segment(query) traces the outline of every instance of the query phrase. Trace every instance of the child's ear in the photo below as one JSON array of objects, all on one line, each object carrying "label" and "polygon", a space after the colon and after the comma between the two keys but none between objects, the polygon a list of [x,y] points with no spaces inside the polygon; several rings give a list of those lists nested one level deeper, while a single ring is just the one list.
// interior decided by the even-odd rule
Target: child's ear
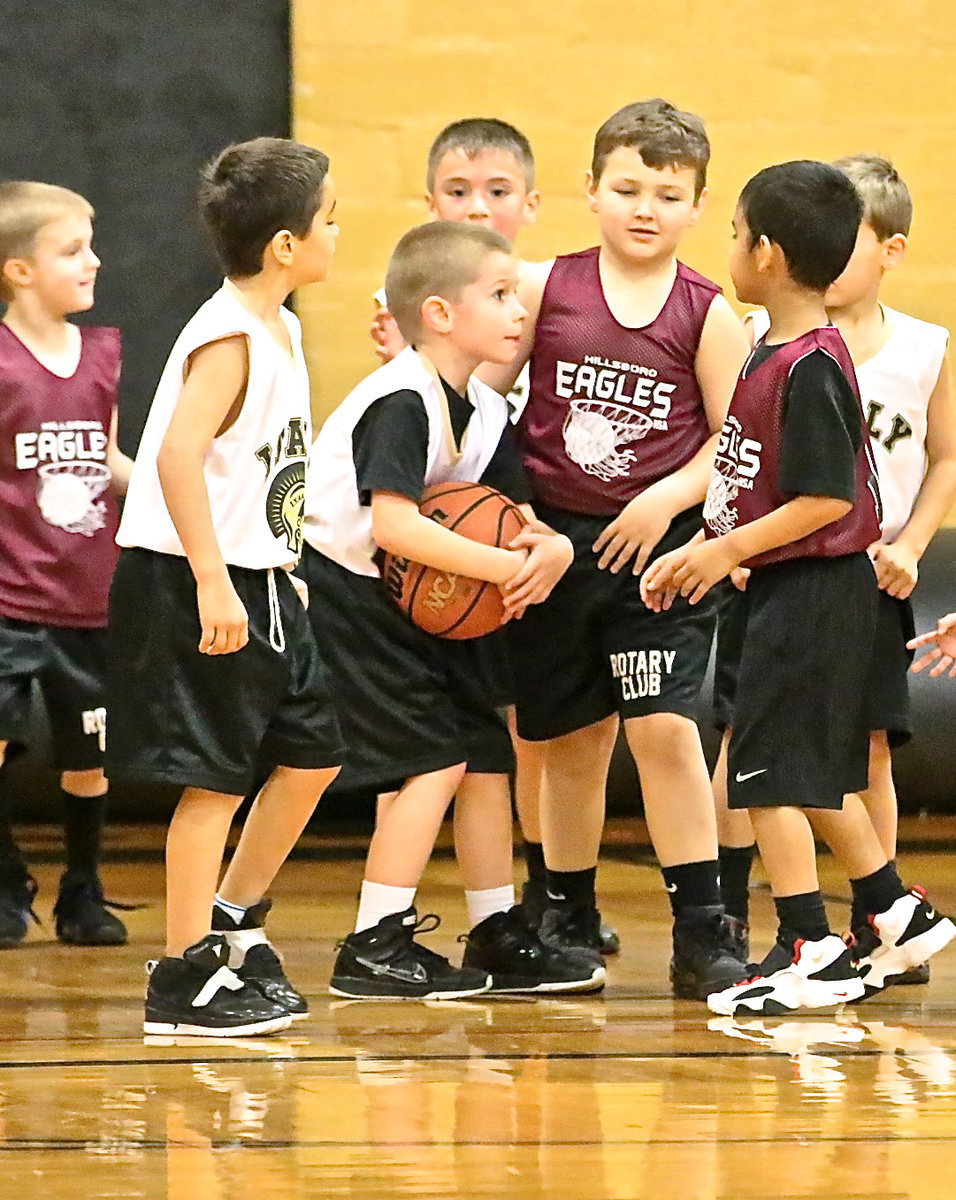
[{"label": "child's ear", "polygon": [[540,203],[540,193],[536,190],[532,190],[526,193],[523,208],[523,223],[529,225],[536,223],[538,210]]},{"label": "child's ear", "polygon": [[598,181],[594,179],[593,174],[589,171],[586,175],[586,190],[589,200],[589,206],[592,211],[597,212],[597,207],[596,194],[598,185]]},{"label": "child's ear", "polygon": [[704,209],[708,196],[708,189],[704,187],[694,202],[692,211],[692,215],[689,223],[692,225],[699,219]]},{"label": "child's ear", "polygon": [[424,329],[439,333],[448,333],[453,327],[453,316],[450,305],[444,298],[436,295],[430,295],[422,302],[421,313],[422,325]]},{"label": "child's ear", "polygon": [[426,192],[424,198],[426,206],[430,214],[433,219],[438,219],[437,206],[435,197],[431,192]]},{"label": "child's ear", "polygon": [[786,271],[786,261],[781,247],[777,244],[770,241],[766,235],[761,235],[754,248],[754,264],[757,271],[762,273],[768,271],[778,260],[783,266]]},{"label": "child's ear", "polygon": [[269,246],[276,261],[281,267],[290,267],[293,260],[295,238],[288,229],[280,229],[270,240]]},{"label": "child's ear", "polygon": [[28,260],[20,258],[9,258],[3,265],[1,274],[13,287],[28,287],[32,277],[31,265]]},{"label": "child's ear", "polygon": [[904,259],[908,243],[905,234],[897,233],[886,239],[881,244],[882,255],[881,264],[884,270],[892,270],[899,266]]}]

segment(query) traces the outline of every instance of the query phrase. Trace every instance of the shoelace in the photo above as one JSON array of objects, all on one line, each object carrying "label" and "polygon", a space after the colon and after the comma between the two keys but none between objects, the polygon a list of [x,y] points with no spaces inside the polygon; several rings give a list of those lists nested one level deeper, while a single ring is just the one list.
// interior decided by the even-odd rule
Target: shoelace
[{"label": "shoelace", "polygon": [[54,915],[58,915],[65,904],[75,900],[83,900],[97,904],[112,910],[128,912],[140,910],[150,906],[144,903],[129,904],[112,900],[106,898],[101,884],[91,881],[81,883],[70,884],[61,890],[53,909]]}]

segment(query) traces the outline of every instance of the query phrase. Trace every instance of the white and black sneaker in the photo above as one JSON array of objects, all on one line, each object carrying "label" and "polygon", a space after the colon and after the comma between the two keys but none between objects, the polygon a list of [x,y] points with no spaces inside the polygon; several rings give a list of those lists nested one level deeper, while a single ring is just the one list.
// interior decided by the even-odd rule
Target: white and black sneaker
[{"label": "white and black sneaker", "polygon": [[591,955],[561,949],[545,944],[528,923],[520,904],[507,911],[492,914],[458,939],[466,943],[462,966],[485,972],[492,978],[489,994],[526,993],[586,993],[599,991],[605,986],[606,970],[603,965],[596,965]]},{"label": "white and black sneaker", "polygon": [[269,941],[264,929],[265,919],[272,906],[271,900],[265,898],[246,911],[238,924],[226,910],[214,905],[212,916],[212,930],[223,934],[229,946],[230,952],[228,965],[244,982],[254,985],[268,998],[283,1007],[296,1021],[308,1017],[309,1009],[306,999],[291,984],[285,974],[280,956]]},{"label": "white and black sneaker", "polygon": [[288,1027],[293,1019],[286,1009],[268,998],[255,986],[245,983],[228,967],[229,947],[223,934],[209,934],[199,942],[185,950],[182,958],[166,957],[151,965],[145,1008],[144,1033],[150,1035],[189,1035],[235,1037],[273,1033]]},{"label": "white and black sneaker", "polygon": [[349,998],[384,999],[420,999],[439,1000],[463,998],[486,992],[491,984],[487,971],[453,967],[448,960],[414,941],[414,934],[433,931],[441,922],[435,914],[427,914],[419,920],[415,908],[410,909],[387,916],[372,928],[351,934],[340,943],[329,989],[332,994]]},{"label": "white and black sneaker", "polygon": [[937,912],[926,899],[923,889],[917,887],[899,899],[885,912],[869,917],[870,932],[857,933],[857,963],[869,997],[894,982],[894,978],[924,963],[934,954],[945,947],[956,935],[956,927],[950,919]]},{"label": "white and black sneaker", "polygon": [[796,940],[792,962],[788,966],[763,977],[758,977],[708,996],[707,1003],[711,1011],[725,1016],[772,1016],[785,1015],[800,1009],[819,1009],[839,1006],[862,998],[864,994],[863,979],[852,957],[851,951],[839,936],[830,934],[817,941]]}]

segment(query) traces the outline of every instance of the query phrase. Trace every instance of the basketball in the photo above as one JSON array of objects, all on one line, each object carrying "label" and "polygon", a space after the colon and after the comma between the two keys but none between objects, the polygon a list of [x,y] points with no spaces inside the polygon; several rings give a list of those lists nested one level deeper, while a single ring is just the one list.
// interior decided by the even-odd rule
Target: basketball
[{"label": "basketball", "polygon": [[[431,634],[454,640],[465,640],[487,635],[500,626],[504,613],[503,599],[497,585],[433,568],[393,555],[387,555],[383,567],[383,578],[390,596],[418,627]],[[422,514],[463,536],[495,547],[506,547],[527,522],[518,506],[497,490],[480,484],[465,482],[449,482],[431,486],[426,491],[419,509]]]}]

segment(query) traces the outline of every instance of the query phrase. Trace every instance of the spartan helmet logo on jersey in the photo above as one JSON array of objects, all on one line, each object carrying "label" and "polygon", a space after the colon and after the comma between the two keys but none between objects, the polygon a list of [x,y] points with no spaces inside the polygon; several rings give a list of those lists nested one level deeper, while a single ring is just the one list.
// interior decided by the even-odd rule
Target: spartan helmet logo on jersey
[{"label": "spartan helmet logo on jersey", "polygon": [[651,418],[635,409],[608,402],[583,398],[571,399],[563,430],[565,447],[568,457],[588,474],[594,475],[606,482],[627,475],[630,464],[637,458],[635,452],[625,448],[627,444],[642,439],[653,426]]},{"label": "spartan helmet logo on jersey", "polygon": [[106,524],[106,504],[97,498],[108,488],[112,477],[110,469],[104,463],[89,461],[62,461],[43,464],[38,467],[37,503],[43,518],[48,524],[69,532],[91,537]]},{"label": "spartan helmet logo on jersey", "polygon": [[305,465],[301,460],[287,464],[279,471],[271,482],[266,503],[266,513],[270,529],[277,538],[285,538],[288,548],[293,555],[298,557],[302,547],[302,526],[305,489]]}]

